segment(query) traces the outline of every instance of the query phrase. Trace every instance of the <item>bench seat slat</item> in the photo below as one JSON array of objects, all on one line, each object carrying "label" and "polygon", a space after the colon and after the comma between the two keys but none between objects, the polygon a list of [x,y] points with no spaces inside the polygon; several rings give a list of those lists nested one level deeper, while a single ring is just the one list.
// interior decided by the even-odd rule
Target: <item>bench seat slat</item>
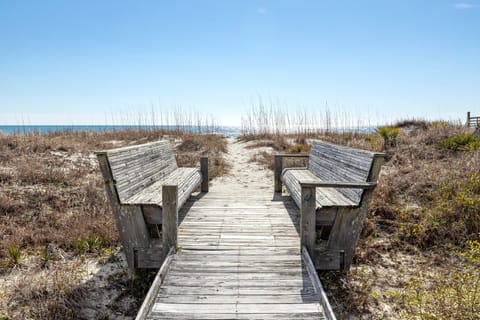
[{"label": "bench seat slat", "polygon": [[190,195],[198,186],[202,180],[201,174],[199,168],[188,168],[182,167],[177,169],[162,179],[143,189],[124,201],[123,204],[148,205],[155,205],[162,206],[162,186],[168,184],[173,184],[178,185],[179,208],[183,205]]},{"label": "bench seat slat", "polygon": [[[320,180],[312,172],[307,169],[285,169],[282,175],[282,181],[287,187],[290,192],[292,197],[299,207],[301,203],[301,190],[299,181],[306,180]],[[323,207],[342,206],[358,206],[359,202],[353,201],[340,192],[335,188],[316,188],[316,203],[317,201],[316,210]]]}]

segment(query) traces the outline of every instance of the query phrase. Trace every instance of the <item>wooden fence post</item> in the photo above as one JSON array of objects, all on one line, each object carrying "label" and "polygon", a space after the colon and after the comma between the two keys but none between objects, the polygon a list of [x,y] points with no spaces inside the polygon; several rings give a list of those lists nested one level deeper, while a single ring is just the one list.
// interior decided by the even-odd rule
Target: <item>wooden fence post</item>
[{"label": "wooden fence post", "polygon": [[200,164],[202,179],[201,188],[201,192],[208,192],[209,190],[209,183],[208,164],[208,156],[202,156],[200,159]]},{"label": "wooden fence post", "polygon": [[168,253],[171,247],[176,248],[177,244],[178,230],[178,185],[163,185],[162,188],[162,238],[163,256],[165,257]]},{"label": "wooden fence post", "polygon": [[313,251],[316,239],[316,215],[315,217],[316,209],[316,190],[314,186],[305,186],[301,184],[301,205],[300,212],[301,216],[300,223],[300,230],[301,246],[300,250],[304,246],[306,247],[312,256],[315,256]]},{"label": "wooden fence post", "polygon": [[282,187],[281,174],[283,169],[282,156],[280,155],[275,155],[274,158],[274,192],[278,192],[281,193],[282,191]]}]

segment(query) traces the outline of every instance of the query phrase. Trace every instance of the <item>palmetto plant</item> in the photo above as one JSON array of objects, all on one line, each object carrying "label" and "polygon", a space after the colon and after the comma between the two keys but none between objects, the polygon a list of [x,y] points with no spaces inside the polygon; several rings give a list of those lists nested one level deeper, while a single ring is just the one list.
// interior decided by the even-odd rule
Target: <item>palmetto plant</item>
[{"label": "palmetto plant", "polygon": [[381,127],[377,129],[376,130],[377,135],[378,134],[383,138],[384,142],[384,149],[387,150],[389,146],[393,146],[396,144],[396,140],[401,132],[401,129],[397,127],[384,126],[386,127]]}]

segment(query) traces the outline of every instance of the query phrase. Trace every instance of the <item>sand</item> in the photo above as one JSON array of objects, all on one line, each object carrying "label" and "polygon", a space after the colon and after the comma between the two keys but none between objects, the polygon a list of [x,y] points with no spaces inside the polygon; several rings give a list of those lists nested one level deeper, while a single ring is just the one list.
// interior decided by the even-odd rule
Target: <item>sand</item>
[{"label": "sand", "polygon": [[251,160],[253,155],[261,151],[271,151],[271,148],[249,148],[247,147],[253,143],[248,143],[236,141],[235,139],[229,138],[228,141],[228,152],[225,156],[226,161],[233,166],[232,167],[228,175],[217,178],[212,181],[210,187],[210,191],[219,192],[227,189],[228,188],[250,188],[264,190],[267,192],[273,192],[273,172],[263,167]]}]

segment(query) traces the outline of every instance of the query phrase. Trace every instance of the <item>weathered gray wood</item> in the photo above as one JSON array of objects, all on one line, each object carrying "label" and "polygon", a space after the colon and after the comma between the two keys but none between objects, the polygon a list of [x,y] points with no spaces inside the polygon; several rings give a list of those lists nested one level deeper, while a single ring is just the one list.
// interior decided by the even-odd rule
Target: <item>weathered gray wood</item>
[{"label": "weathered gray wood", "polygon": [[469,112],[467,112],[467,119],[466,126],[469,127],[474,127],[478,128],[480,125],[480,117],[476,116],[476,117],[471,116],[471,113]]},{"label": "weathered gray wood", "polygon": [[[349,182],[365,182],[367,178],[371,165],[372,160],[376,153],[360,150],[332,144],[321,141],[312,141],[311,155],[309,159],[308,169],[315,173],[315,175],[324,181]],[[359,202],[363,190],[354,189],[339,189],[338,191],[354,202]]]},{"label": "weathered gray wood", "polygon": [[[373,190],[377,181],[384,154],[365,151],[334,145],[319,141],[313,141],[308,169],[284,169],[281,178],[295,202],[301,209],[301,231],[305,230],[303,212],[311,212],[311,207],[315,206],[317,213],[314,231],[315,237],[313,241],[327,239],[317,244],[306,246],[312,256],[317,268],[322,269],[349,268],[354,254],[355,246],[358,240],[368,208]],[[316,196],[315,205],[305,199],[310,193],[306,188],[317,188],[311,193]],[[308,209],[302,209],[305,205]]]},{"label": "weathered gray wood", "polygon": [[155,205],[143,205],[141,206],[145,221],[148,224],[154,224],[161,225],[162,223],[162,209],[159,207]]},{"label": "weathered gray wood", "polygon": [[[290,194],[297,205],[300,206],[301,202],[301,192],[300,181],[310,181],[319,178],[314,175],[314,173],[306,169],[285,169],[283,174],[282,179]],[[333,206],[359,206],[360,198],[354,201],[338,191],[336,188],[316,188],[316,194],[317,208]]]},{"label": "weathered gray wood", "polygon": [[200,158],[200,165],[202,178],[201,191],[204,192],[208,192],[209,190],[209,182],[208,163],[208,157],[206,156],[204,156]]},{"label": "weathered gray wood", "polygon": [[168,271],[175,252],[175,248],[170,248],[170,249],[153,282],[147,294],[135,319],[140,320],[145,319],[153,304],[155,302],[156,294],[158,290],[162,284],[166,275]]},{"label": "weathered gray wood", "polygon": [[287,304],[276,304],[274,309],[271,304],[196,304],[198,305],[175,303],[156,303],[151,311],[156,312],[181,313],[198,314],[233,314],[237,313],[244,314],[295,314],[296,312],[313,313],[320,313],[319,303]]},{"label": "weathered gray wood", "polygon": [[163,207],[162,224],[162,234],[163,240],[162,242],[164,250],[164,255],[167,254],[171,247],[177,247],[178,229],[178,185],[164,185],[162,188]]},{"label": "weathered gray wood", "polygon": [[283,158],[309,158],[309,155],[303,154],[277,154],[275,155],[274,156],[274,192],[279,193],[283,192],[282,191],[282,181],[281,177],[283,169]]},{"label": "weathered gray wood", "polygon": [[133,269],[135,265],[134,249],[136,246],[145,247],[149,245],[149,240],[147,227],[143,218],[141,208],[137,206],[122,206],[119,201],[118,195],[116,191],[113,178],[108,160],[107,155],[103,153],[99,153],[97,156],[102,173],[105,181],[105,185],[107,196],[110,202],[115,219],[117,227],[124,250],[127,262],[130,268]]},{"label": "weathered gray wood", "polygon": [[367,189],[371,189],[375,188],[377,182],[327,182],[312,180],[303,180],[302,182],[301,180],[301,185],[307,187],[312,187],[335,188],[352,188]]},{"label": "weathered gray wood", "polygon": [[108,157],[112,171],[113,177],[115,181],[119,199],[124,202],[144,188],[168,175],[177,168],[172,147],[170,143],[166,140],[162,140],[154,143],[145,144],[130,148],[118,149],[111,151],[107,151]]},{"label": "weathered gray wood", "polygon": [[314,264],[316,267],[316,269],[325,270],[343,270],[345,264],[344,251],[331,249],[332,248],[325,248],[317,246],[312,254]]},{"label": "weathered gray wood", "polygon": [[179,206],[181,207],[188,199],[190,195],[198,186],[202,180],[201,172],[196,168],[178,168],[162,179],[152,184],[125,200],[124,204],[130,204],[153,205],[162,206],[162,194],[161,190],[163,185],[174,184],[178,184],[179,194]]},{"label": "weathered gray wood", "polygon": [[322,305],[323,309],[326,319],[331,320],[336,320],[336,317],[330,304],[327,297],[319,278],[314,265],[310,257],[308,250],[304,246],[302,249],[302,257],[313,285],[315,289],[316,294],[319,296],[321,305]]},{"label": "weathered gray wood", "polygon": [[163,256],[164,252],[161,244],[156,246],[146,247],[138,247],[134,248],[135,260],[135,268],[160,268],[164,260]]},{"label": "weathered gray wood", "polygon": [[316,236],[316,232],[315,228],[316,224],[315,211],[316,208],[315,189],[314,187],[307,187],[301,186],[301,198],[302,200],[300,208],[301,219],[300,226],[300,240],[301,238],[300,248],[305,246],[309,250],[313,250],[315,244]]},{"label": "weathered gray wood", "polygon": [[[158,257],[150,259],[142,255],[145,248],[154,247],[154,239],[150,239],[149,230],[152,230],[152,237],[159,237],[159,228],[165,228],[163,209],[163,185],[177,185],[176,205],[175,212],[187,201],[192,192],[202,184],[202,172],[197,168],[178,168],[175,159],[172,146],[167,140],[109,150],[96,152],[106,184],[107,195],[111,204],[127,259],[130,268],[134,268],[137,262],[146,266],[158,267]],[[177,237],[168,230],[166,235],[162,231],[162,239],[166,237],[170,241]],[[208,160],[203,159],[201,163],[208,165]],[[136,260],[135,254],[139,255],[140,261]],[[208,190],[208,168],[207,170],[207,192]],[[168,247],[164,249],[164,254],[168,252]]]},{"label": "weathered gray wood", "polygon": [[[190,202],[190,209],[182,209],[179,214],[183,218],[178,231],[178,250],[172,262],[170,270],[158,292],[155,304],[146,319],[215,319],[219,318],[270,319],[324,319],[323,310],[307,269],[301,257],[300,238],[296,230],[299,226],[299,210],[292,201],[284,198],[258,197],[260,190],[252,190],[235,193],[208,193],[195,202]],[[232,313],[226,313],[228,305],[233,305]],[[233,207],[228,206],[234,201]]]},{"label": "weathered gray wood", "polygon": [[134,253],[134,249],[137,247],[145,247],[149,246],[150,242],[148,231],[140,206],[121,206],[119,220],[119,231],[123,236],[123,241],[122,241],[128,264],[131,269],[135,268]]},{"label": "weathered gray wood", "polygon": [[275,155],[274,158],[274,191],[277,192],[282,192],[282,187],[281,174],[283,170],[282,165],[283,165],[282,160],[282,156],[278,155]]}]

